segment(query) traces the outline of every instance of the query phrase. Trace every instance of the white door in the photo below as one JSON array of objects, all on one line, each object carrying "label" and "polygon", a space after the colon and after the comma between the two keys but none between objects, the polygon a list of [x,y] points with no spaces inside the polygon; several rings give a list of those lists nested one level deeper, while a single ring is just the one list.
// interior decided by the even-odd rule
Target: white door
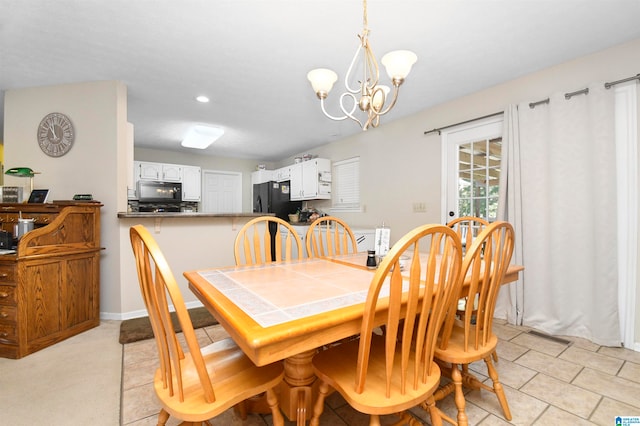
[{"label": "white door", "polygon": [[211,213],[238,213],[242,212],[242,174],[237,172],[232,172],[205,170],[203,173],[203,182],[204,182],[202,207],[204,212]]},{"label": "white door", "polygon": [[499,116],[486,120],[482,120],[442,131],[443,173],[443,188],[442,193],[445,198],[443,202],[442,222],[446,223],[455,218],[465,216],[471,216],[480,217],[490,221],[495,221],[498,207],[500,165],[501,161],[502,129],[503,116]]}]

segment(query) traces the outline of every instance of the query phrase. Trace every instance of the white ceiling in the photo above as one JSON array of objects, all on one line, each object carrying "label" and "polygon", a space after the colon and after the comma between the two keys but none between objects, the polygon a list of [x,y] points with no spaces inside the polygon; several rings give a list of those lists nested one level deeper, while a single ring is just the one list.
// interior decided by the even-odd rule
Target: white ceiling
[{"label": "white ceiling", "polygon": [[[333,68],[340,77],[328,100],[328,109],[337,115],[336,102],[343,89],[341,82],[357,46],[363,18],[361,0],[0,0],[0,98],[4,100],[4,90],[96,80],[121,80],[128,86],[128,118],[135,128],[135,146],[261,160],[278,160],[360,131],[352,121],[335,122],[325,118],[306,78],[307,71],[319,67]],[[409,49],[417,53],[418,61],[401,89],[398,105],[383,119],[383,123],[532,72],[640,37],[640,0],[368,0],[368,16],[371,46],[378,59],[390,50]],[[205,151],[183,149],[179,143],[191,125],[208,124],[224,127],[226,134]],[[199,104],[193,99],[203,93],[211,98],[210,104]]]}]

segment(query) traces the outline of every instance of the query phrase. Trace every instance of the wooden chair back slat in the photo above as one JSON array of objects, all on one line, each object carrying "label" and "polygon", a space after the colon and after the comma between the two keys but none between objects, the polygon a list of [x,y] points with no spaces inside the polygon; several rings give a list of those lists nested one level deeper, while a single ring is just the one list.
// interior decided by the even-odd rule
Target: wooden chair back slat
[{"label": "wooden chair back slat", "polygon": [[346,222],[334,216],[325,216],[317,219],[310,225],[305,238],[305,243],[308,257],[322,257],[353,253],[357,252],[357,245],[354,233]]},{"label": "wooden chair back slat", "polygon": [[136,263],[141,291],[149,316],[160,357],[160,369],[164,387],[170,389],[172,396],[176,391],[180,401],[184,401],[185,391],[183,387],[183,376],[181,360],[185,357],[184,352],[176,335],[169,308],[169,301],[173,306],[189,352],[196,369],[207,402],[215,402],[215,395],[185,303],[176,281],[163,254],[148,230],[140,225],[130,228],[130,237]]},{"label": "wooden chair back slat", "polygon": [[[262,216],[253,219],[246,223],[237,234],[234,245],[234,257],[237,265],[257,265],[272,262],[295,260],[301,256],[303,248],[300,237],[289,223],[277,217],[271,216]],[[297,256],[294,256],[294,247],[297,248]],[[283,232],[287,233],[283,238]],[[284,257],[283,254],[283,243],[284,245]]]}]

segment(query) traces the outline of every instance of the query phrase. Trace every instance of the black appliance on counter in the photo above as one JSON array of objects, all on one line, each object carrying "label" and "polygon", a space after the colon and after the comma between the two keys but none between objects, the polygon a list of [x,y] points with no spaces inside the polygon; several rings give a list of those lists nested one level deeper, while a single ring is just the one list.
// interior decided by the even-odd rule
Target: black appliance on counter
[{"label": "black appliance on counter", "polygon": [[275,213],[276,216],[288,222],[288,214],[293,214],[302,208],[302,201],[290,201],[290,181],[279,182],[271,181],[253,185],[253,213]]},{"label": "black appliance on counter", "polygon": [[[276,217],[288,221],[288,214],[296,213],[302,206],[302,201],[290,201],[290,181],[279,182],[271,181],[253,185],[253,213],[275,213]],[[270,224],[272,258],[275,258],[275,244],[280,242],[275,242],[276,224]]]}]

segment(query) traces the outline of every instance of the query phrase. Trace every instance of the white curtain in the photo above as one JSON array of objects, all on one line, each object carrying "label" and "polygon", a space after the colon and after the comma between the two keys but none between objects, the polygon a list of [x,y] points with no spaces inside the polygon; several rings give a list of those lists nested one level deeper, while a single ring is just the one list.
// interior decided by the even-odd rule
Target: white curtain
[{"label": "white curtain", "polygon": [[505,175],[506,185],[503,189],[502,218],[512,222],[520,238],[520,246],[516,245],[514,261],[525,265],[524,280],[503,290],[498,307],[512,323],[520,323],[554,335],[568,335],[582,337],[603,345],[620,346],[620,328],[618,315],[616,193],[616,156],[613,91],[604,89],[604,84],[593,84],[586,95],[576,95],[567,100],[564,93],[553,94],[547,103],[531,108],[525,103],[509,108],[505,113],[505,128],[503,143],[507,161]]}]

